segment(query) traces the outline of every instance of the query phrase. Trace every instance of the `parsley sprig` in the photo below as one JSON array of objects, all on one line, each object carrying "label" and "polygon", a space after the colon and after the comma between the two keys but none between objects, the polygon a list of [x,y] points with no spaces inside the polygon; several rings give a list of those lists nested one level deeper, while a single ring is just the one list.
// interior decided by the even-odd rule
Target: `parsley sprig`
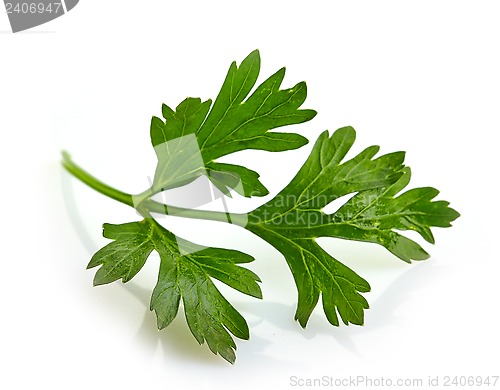
[{"label": "parsley sprig", "polygon": [[[243,166],[217,162],[219,158],[245,149],[256,149],[274,152],[297,149],[309,141],[299,134],[271,131],[280,127],[309,121],[316,115],[316,111],[300,108],[307,95],[306,84],[301,82],[288,89],[280,89],[285,73],[284,67],[255,88],[260,71],[260,52],[254,51],[238,66],[233,61],[215,102],[188,97],[173,110],[164,103],[161,118],[152,117],[150,135],[158,161],[151,187],[139,194],[128,194],[105,184],[81,168],[64,151],[62,164],[68,172],[95,190],[137,210],[142,220],[121,224],[104,224],[103,235],[112,241],[94,254],[87,268],[99,267],[94,278],[94,286],[119,281],[128,282],[139,272],[153,251],[160,255],[158,281],[152,292],[150,307],[156,314],[158,329],[167,327],[176,316],[181,305],[191,332],[200,344],[206,342],[211,351],[234,364],[236,344],[233,338],[249,339],[249,330],[245,319],[223,296],[214,283],[213,278],[251,297],[262,298],[259,276],[241,265],[254,261],[252,256],[236,250],[203,247],[177,236],[158,223],[153,215],[162,214],[232,223],[250,231],[275,247],[284,257],[293,275],[298,291],[298,302],[295,318],[304,328],[321,295],[325,315],[332,326],[340,323],[362,325],[368,303],[362,294],[371,290],[368,282],[318,245],[316,239],[320,237],[333,237],[380,244],[404,262],[427,259],[429,255],[418,243],[401,233],[406,230],[413,230],[429,243],[435,243],[430,227],[448,227],[460,215],[445,201],[436,201],[437,190],[430,187],[412,189],[402,192],[410,182],[411,172],[404,164],[404,151],[377,156],[379,146],[371,146],[349,160],[344,159],[355,141],[355,130],[350,127],[340,128],[331,135],[326,131],[319,136],[306,162],[287,186],[272,199],[247,214],[180,208],[154,201],[153,196],[163,191],[186,185],[205,175],[225,197],[235,192],[245,197],[268,195],[268,191],[255,171]],[[352,195],[336,212],[327,215],[322,209],[334,200],[346,195]]]}]

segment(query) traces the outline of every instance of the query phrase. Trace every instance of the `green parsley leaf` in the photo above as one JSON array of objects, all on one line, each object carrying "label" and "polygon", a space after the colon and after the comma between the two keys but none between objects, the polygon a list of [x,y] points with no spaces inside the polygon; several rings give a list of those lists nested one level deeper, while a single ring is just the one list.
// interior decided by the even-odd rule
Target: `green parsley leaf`
[{"label": "green parsley leaf", "polygon": [[[394,231],[392,229],[414,229],[430,242],[434,242],[429,226],[450,226],[450,222],[458,217],[458,213],[448,207],[448,202],[431,202],[438,192],[430,187],[411,190],[397,198],[392,197],[409,183],[409,170],[403,167],[404,152],[397,152],[374,158],[379,149],[378,145],[369,147],[350,160],[342,162],[355,140],[355,131],[350,126],[337,130],[330,138],[327,131],[320,135],[308,159],[290,184],[274,198],[249,214],[249,222],[246,228],[270,243],[283,254],[293,274],[298,290],[298,303],[296,318],[304,328],[322,292],[324,312],[331,324],[339,326],[338,313],[344,323],[363,324],[364,310],[368,308],[368,302],[359,294],[370,290],[369,284],[354,272],[324,251],[314,240],[319,237],[334,237],[379,243],[404,260],[414,259],[419,260],[429,256],[418,244]],[[350,193],[357,194],[333,215],[325,214],[321,209],[336,199]]]},{"label": "green parsley leaf", "polygon": [[103,237],[115,240],[102,248],[93,255],[87,267],[89,269],[102,265],[96,273],[94,279],[94,286],[106,284],[122,279],[124,283],[130,281],[142,268],[150,254],[154,249],[154,243],[152,239],[152,230],[150,224],[135,222],[120,225],[104,224],[103,229]]},{"label": "green parsley leaf", "polygon": [[176,237],[153,219],[146,219],[141,221],[118,225],[104,224],[104,236],[115,240],[97,252],[89,263],[89,268],[102,265],[95,275],[94,285],[109,283],[121,279],[126,282],[138,273],[153,250],[158,252],[161,260],[158,281],[152,293],[150,308],[156,312],[158,328],[162,329],[169,325],[176,316],[182,298],[187,323],[196,340],[201,344],[206,341],[211,351],[220,355],[229,362],[234,363],[236,345],[230,334],[242,339],[249,339],[249,331],[246,321],[236,309],[223,297],[210,278],[214,278],[243,293],[258,298],[263,298],[259,285],[260,279],[253,272],[237,265],[255,260],[251,256],[234,250],[202,247]]},{"label": "green parsley leaf", "polygon": [[[234,61],[230,67],[222,87],[214,103],[209,100],[203,102],[198,98],[187,98],[176,107],[175,111],[164,104],[162,108],[163,119],[153,117],[150,130],[152,143],[158,158],[158,165],[153,186],[155,192],[185,184],[203,174],[207,175],[222,192],[227,194],[232,188],[245,197],[267,195],[268,191],[259,180],[259,175],[254,171],[238,165],[215,163],[216,159],[235,152],[248,149],[257,149],[276,152],[296,149],[307,144],[308,140],[299,134],[274,132],[269,131],[279,127],[306,122],[317,114],[314,110],[299,110],[307,95],[306,83],[301,82],[288,89],[281,90],[280,87],[285,75],[285,68],[281,69],[265,81],[249,96],[256,83],[260,70],[260,56],[257,50],[246,57],[238,68]],[[188,141],[179,141],[189,135],[196,135]],[[173,158],[181,163],[172,163]],[[196,158],[195,154],[201,155],[201,159]]]},{"label": "green parsley leaf", "polygon": [[326,227],[319,228],[315,233],[335,237],[375,243],[382,245],[402,260],[409,263],[413,260],[423,260],[429,258],[429,254],[416,242],[400,234],[394,230],[412,230],[417,232],[429,243],[435,243],[430,227],[451,227],[451,222],[459,217],[459,213],[450,207],[448,201],[432,201],[440,192],[432,187],[416,188],[395,196],[408,185],[411,175],[410,167],[404,167],[402,177],[392,185],[358,193],[347,202],[332,215],[330,219],[331,223]]}]

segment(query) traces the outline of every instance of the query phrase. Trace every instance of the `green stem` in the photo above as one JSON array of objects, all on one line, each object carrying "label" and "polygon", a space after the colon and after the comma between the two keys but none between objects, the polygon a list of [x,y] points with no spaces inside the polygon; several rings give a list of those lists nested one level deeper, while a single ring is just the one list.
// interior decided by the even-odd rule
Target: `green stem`
[{"label": "green stem", "polygon": [[215,211],[190,209],[168,205],[160,203],[150,199],[148,199],[144,204],[145,208],[151,212],[174,216],[177,216],[186,218],[210,220],[228,223],[241,226],[246,226],[247,217],[246,214],[221,212]]},{"label": "green stem", "polygon": [[62,166],[72,175],[96,191],[106,196],[136,209],[144,216],[150,216],[150,212],[168,215],[177,216],[186,218],[210,220],[229,223],[244,226],[246,219],[246,214],[237,214],[213,211],[188,209],[164,204],[151,199],[146,195],[147,191],[137,195],[129,194],[116,189],[104,183],[88,173],[72,161],[71,157],[67,152],[63,152]]},{"label": "green stem", "polygon": [[100,193],[118,201],[134,208],[133,196],[118,190],[102,182],[88,173],[72,161],[70,155],[66,152],[62,152],[63,157],[62,164],[65,169],[74,176],[87,185]]}]

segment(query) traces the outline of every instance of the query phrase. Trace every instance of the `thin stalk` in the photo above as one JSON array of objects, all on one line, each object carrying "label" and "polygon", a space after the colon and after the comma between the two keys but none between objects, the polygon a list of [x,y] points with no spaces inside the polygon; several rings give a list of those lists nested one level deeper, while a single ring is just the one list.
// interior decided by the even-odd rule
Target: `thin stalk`
[{"label": "thin stalk", "polygon": [[62,166],[72,175],[93,189],[102,194],[138,210],[145,218],[150,217],[150,213],[156,213],[187,218],[210,220],[235,224],[240,226],[244,226],[246,221],[246,214],[241,214],[221,212],[216,211],[188,209],[164,204],[145,197],[147,191],[137,195],[129,194],[116,189],[104,183],[87,172],[71,160],[71,156],[67,152],[63,152]]},{"label": "thin stalk", "polygon": [[167,215],[195,219],[200,219],[216,221],[228,223],[240,226],[246,226],[247,217],[246,214],[221,212],[215,211],[190,209],[168,205],[150,199],[144,202],[144,207],[151,212]]},{"label": "thin stalk", "polygon": [[65,169],[74,176],[81,181],[87,185],[100,193],[129,206],[134,207],[133,197],[131,194],[125,193],[114,188],[104,183],[88,173],[71,160],[71,156],[66,152],[62,152],[63,157],[62,164]]}]

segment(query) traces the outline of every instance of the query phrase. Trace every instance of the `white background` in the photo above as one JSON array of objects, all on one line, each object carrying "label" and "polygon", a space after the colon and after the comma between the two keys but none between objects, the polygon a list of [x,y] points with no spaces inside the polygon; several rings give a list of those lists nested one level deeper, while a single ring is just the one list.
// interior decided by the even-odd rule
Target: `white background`
[{"label": "white background", "polygon": [[[82,0],[76,8],[57,20],[24,33],[10,34],[6,14],[0,14],[0,154],[2,214],[0,304],[0,388],[19,389],[193,388],[214,389],[291,388],[291,375],[300,378],[367,376],[374,378],[420,378],[452,376],[499,375],[498,288],[498,132],[500,128],[500,5],[495,1],[251,1],[168,1]],[[364,327],[330,327],[319,305],[305,331],[293,319],[297,295],[290,272],[279,252],[241,229],[216,223],[163,221],[177,233],[198,243],[244,250],[257,258],[250,267],[262,276],[263,302],[224,290],[249,322],[251,341],[238,340],[237,361],[233,367],[198,344],[190,334],[181,314],[167,330],[157,332],[154,316],[147,308],[158,262],[154,255],[134,281],[92,288],[93,271],[84,270],[92,253],[107,242],[101,235],[102,222],[119,223],[138,220],[133,210],[99,195],[65,174],[59,164],[61,149],[67,149],[78,163],[106,182],[128,192],[142,192],[154,170],[155,157],[149,142],[149,122],[152,115],[160,115],[161,102],[174,106],[187,96],[215,98],[231,60],[240,61],[256,47],[262,52],[261,81],[286,64],[285,88],[306,79],[309,96],[304,106],[320,112],[313,121],[293,128],[313,141],[321,131],[352,124],[358,132],[354,153],[371,144],[381,144],[383,153],[404,149],[414,174],[412,186],[433,185],[462,215],[451,229],[435,229],[436,246],[424,246],[433,255],[429,261],[407,266],[380,247],[329,239],[320,241],[332,255],[349,265],[372,284]],[[226,160],[240,162],[260,172],[264,183],[275,195],[295,173],[310,151],[311,144],[301,150],[274,154],[250,150]],[[231,201],[232,210],[250,210],[263,199]]]}]

